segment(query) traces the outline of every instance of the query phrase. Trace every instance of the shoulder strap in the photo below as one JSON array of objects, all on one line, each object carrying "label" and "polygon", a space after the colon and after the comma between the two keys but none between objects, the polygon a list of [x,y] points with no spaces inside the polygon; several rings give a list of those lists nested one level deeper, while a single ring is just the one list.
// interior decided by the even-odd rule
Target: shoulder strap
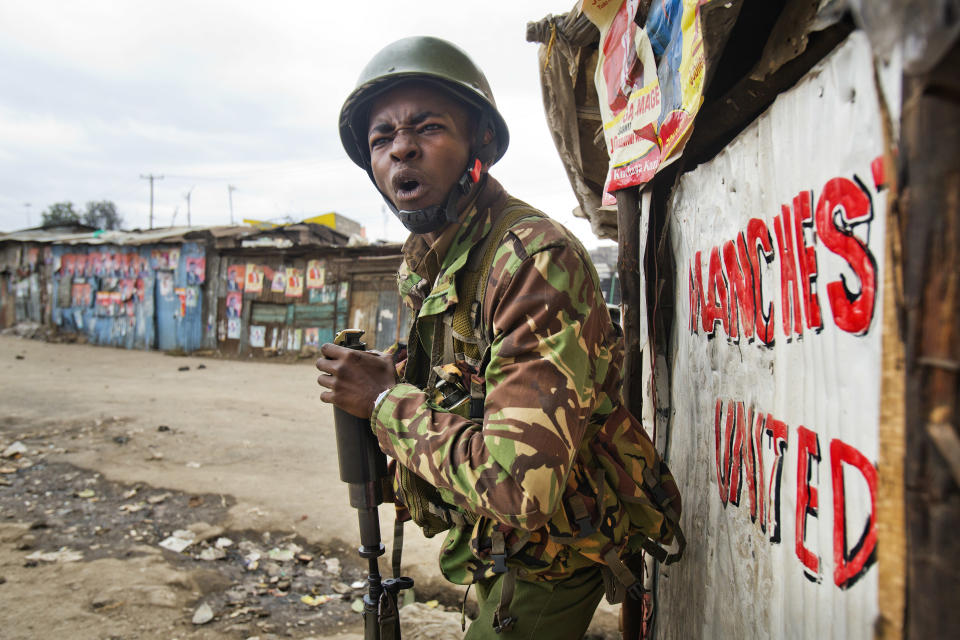
[{"label": "shoulder strap", "polygon": [[542,213],[521,202],[514,200],[504,210],[496,221],[482,243],[471,252],[461,286],[462,301],[455,310],[452,321],[453,337],[463,342],[465,349],[474,352],[466,354],[480,363],[489,344],[487,333],[481,326],[481,316],[480,311],[485,295],[493,260],[507,233],[515,224],[524,219],[535,217],[545,217]]},{"label": "shoulder strap", "polygon": [[483,372],[488,356],[489,343],[488,332],[482,325],[481,309],[495,256],[509,230],[518,222],[526,218],[545,217],[542,213],[515,199],[511,200],[494,222],[490,231],[481,243],[471,251],[460,285],[461,298],[452,315],[446,318],[445,361],[453,362],[459,352],[464,360],[478,373],[470,376],[470,419],[482,420],[484,411],[485,387]]}]

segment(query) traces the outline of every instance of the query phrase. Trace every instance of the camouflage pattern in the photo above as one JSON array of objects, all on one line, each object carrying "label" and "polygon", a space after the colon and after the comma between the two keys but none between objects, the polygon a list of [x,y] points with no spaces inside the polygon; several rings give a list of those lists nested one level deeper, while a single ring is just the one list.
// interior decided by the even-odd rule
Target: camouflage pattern
[{"label": "camouflage pattern", "polygon": [[[491,546],[496,532],[503,533],[510,565],[526,580],[556,580],[599,561],[612,549],[640,549],[629,533],[631,518],[639,518],[649,537],[669,542],[669,525],[652,503],[642,479],[647,468],[661,473],[658,455],[634,418],[621,405],[622,338],[611,320],[598,286],[598,278],[584,247],[564,227],[546,217],[529,218],[514,224],[496,251],[482,306],[481,327],[488,329],[489,357],[485,372],[463,359],[454,364],[469,377],[483,375],[486,391],[482,424],[465,417],[468,413],[442,410],[427,383],[432,366],[451,364],[441,361],[443,320],[463,299],[458,290],[458,274],[465,269],[470,251],[489,233],[499,212],[517,203],[491,177],[474,206],[435,243],[433,252],[420,236],[411,236],[404,248],[405,262],[398,276],[401,295],[418,314],[409,341],[409,358],[400,382],[376,406],[370,422],[384,452],[437,488],[444,501],[475,516],[468,525],[451,528],[441,552],[440,564],[446,578],[461,585],[492,576]],[[624,460],[615,441],[624,437],[638,441],[633,455]]]}]

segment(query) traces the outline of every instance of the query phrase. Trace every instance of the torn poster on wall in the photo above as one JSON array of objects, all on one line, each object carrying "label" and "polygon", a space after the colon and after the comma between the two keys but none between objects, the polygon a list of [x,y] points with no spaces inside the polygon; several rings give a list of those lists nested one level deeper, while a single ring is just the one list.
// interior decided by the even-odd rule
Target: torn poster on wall
[{"label": "torn poster on wall", "polygon": [[92,291],[90,283],[72,283],[71,300],[71,306],[87,308],[92,304]]},{"label": "torn poster on wall", "polygon": [[182,318],[186,316],[187,298],[187,290],[183,287],[178,287],[174,289],[174,293],[177,298],[178,304],[178,318]]},{"label": "torn poster on wall", "polygon": [[156,274],[156,285],[161,296],[168,297],[173,295],[174,281],[173,273],[168,271],[158,271]]},{"label": "torn poster on wall", "polygon": [[299,351],[302,341],[303,329],[298,329],[288,328],[286,331],[286,351]]},{"label": "torn poster on wall", "polygon": [[594,80],[599,100],[606,144],[610,162],[604,190],[603,205],[616,204],[610,192],[646,183],[663,167],[678,158],[692,130],[694,118],[701,105],[705,64],[699,11],[705,0],[666,0],[650,3],[645,25],[641,27],[634,21],[641,0],[583,2],[583,12],[600,30],[599,59]]},{"label": "torn poster on wall", "polygon": [[[699,562],[680,563],[661,587],[664,637],[829,637],[838,628],[849,638],[872,638],[879,605],[876,560],[881,344],[880,314],[886,235],[887,174],[884,129],[870,47],[863,32],[856,32],[713,159],[682,177],[669,208],[673,256],[678,268],[670,457],[684,499],[685,527],[689,546],[716,549]],[[730,616],[707,614],[724,609],[731,599],[752,604]],[[705,603],[694,612],[686,605],[692,600]]]}]

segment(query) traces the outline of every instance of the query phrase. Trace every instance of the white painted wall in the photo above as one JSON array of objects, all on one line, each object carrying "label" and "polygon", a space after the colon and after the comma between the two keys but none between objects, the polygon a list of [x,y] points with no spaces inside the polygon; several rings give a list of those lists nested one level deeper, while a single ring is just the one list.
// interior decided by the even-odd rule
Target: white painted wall
[{"label": "white painted wall", "polygon": [[[671,203],[671,234],[678,273],[671,387],[673,410],[668,460],[683,495],[687,554],[681,563],[663,570],[659,583],[658,637],[665,638],[870,638],[877,611],[877,566],[868,562],[837,573],[838,566],[867,558],[852,548],[875,523],[867,479],[877,463],[881,339],[881,302],[886,192],[876,159],[885,151],[871,49],[864,34],[857,32],[777,102],[713,160],[683,177]],[[740,237],[757,267],[764,311],[772,307],[773,343],[766,346],[755,331],[751,340],[742,321],[735,330],[718,319],[710,337],[710,289],[730,288],[733,278],[726,266],[710,271],[710,253],[716,247],[722,264],[724,244]],[[790,216],[789,235],[795,237],[794,214],[803,208],[796,196],[807,193],[813,223],[821,206],[820,223],[803,228],[802,237],[817,272],[805,294],[797,246],[793,246],[793,265],[801,307],[802,334],[785,335],[781,270],[786,261],[775,230],[786,206]],[[750,466],[742,466],[739,496],[727,486],[739,476],[727,472],[727,411],[740,403],[752,437],[761,415],[759,448],[745,440],[742,455],[753,458],[767,516],[761,517],[758,495],[755,518],[751,518]],[[779,487],[770,481],[778,461],[768,429],[786,433]],[[769,233],[770,261],[759,260],[749,230],[755,240]],[[699,309],[695,263],[700,252],[704,303]],[[780,541],[774,541],[773,506],[779,496]],[[821,328],[808,314],[813,299],[820,306]],[[899,69],[887,64],[880,73],[894,79]],[[838,495],[843,497],[842,517],[837,521]],[[718,444],[716,418],[719,400],[721,418]],[[861,548],[873,546],[868,534]],[[875,288],[864,285],[873,275]],[[741,265],[739,253],[730,267]],[[819,461],[809,450],[819,448]],[[805,522],[806,535],[796,535]]]}]

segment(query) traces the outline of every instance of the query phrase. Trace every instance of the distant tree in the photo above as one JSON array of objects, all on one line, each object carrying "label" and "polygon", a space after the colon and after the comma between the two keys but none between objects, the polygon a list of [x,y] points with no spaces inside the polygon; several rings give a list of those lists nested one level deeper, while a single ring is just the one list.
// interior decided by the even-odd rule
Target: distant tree
[{"label": "distant tree", "polygon": [[87,225],[102,229],[108,230],[119,229],[123,223],[122,216],[117,212],[115,204],[111,201],[107,200],[101,201],[92,201],[86,203],[86,210],[82,217],[82,222]]},{"label": "distant tree", "polygon": [[47,210],[42,213],[42,224],[45,226],[49,225],[70,224],[81,223],[80,214],[74,210],[72,202],[60,202],[49,206]]}]

